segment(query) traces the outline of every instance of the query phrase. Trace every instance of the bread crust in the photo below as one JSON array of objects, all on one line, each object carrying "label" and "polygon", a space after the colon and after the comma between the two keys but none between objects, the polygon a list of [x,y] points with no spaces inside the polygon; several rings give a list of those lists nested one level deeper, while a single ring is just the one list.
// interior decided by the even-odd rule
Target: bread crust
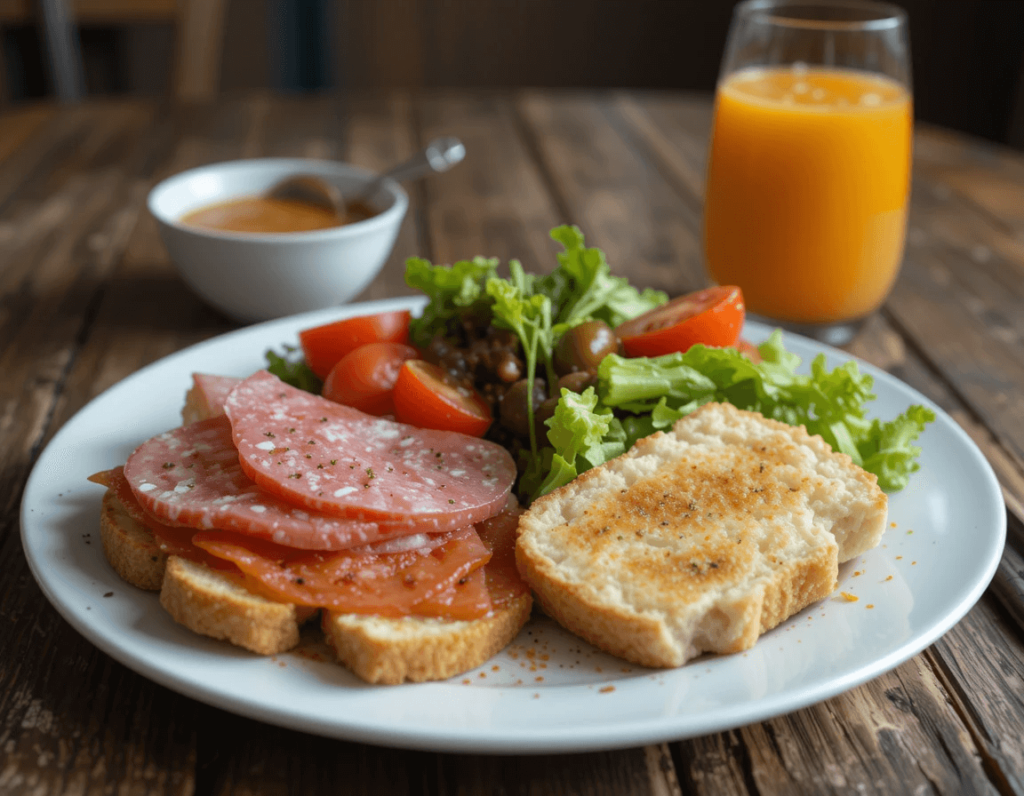
[{"label": "bread crust", "polygon": [[299,640],[300,616],[295,605],[278,603],[249,592],[240,581],[228,575],[176,556],[169,556],[160,595],[160,603],[176,622],[199,634],[227,641],[256,653],[266,655],[284,652],[296,646]]},{"label": "bread crust", "polygon": [[340,662],[369,683],[394,684],[446,679],[481,665],[510,643],[529,619],[532,603],[532,597],[526,592],[484,618],[471,621],[455,621],[410,617],[398,619],[325,612],[322,622],[324,631]]},{"label": "bread crust", "polygon": [[102,500],[100,526],[101,541],[106,558],[120,577],[128,583],[144,590],[157,591],[161,589],[167,558],[147,529],[129,516],[113,491],[108,489]]},{"label": "bread crust", "polygon": [[675,667],[704,651],[730,653],[750,648],[761,634],[836,589],[839,561],[877,544],[884,528],[886,499],[873,478],[801,427],[792,427],[725,404],[710,404],[678,422],[670,433],[657,433],[637,443],[632,450],[535,502],[521,520],[516,550],[517,565],[544,609],[565,627],[606,651],[644,666]]},{"label": "bread crust", "polygon": [[[199,634],[226,641],[264,656],[284,652],[299,644],[299,627],[318,610],[278,603],[247,591],[241,579],[160,551],[151,533],[128,515],[112,490],[108,490],[102,501],[101,534],[105,555],[120,577],[141,588],[160,591],[160,603],[176,622]],[[485,618],[472,621],[448,621],[424,618],[388,618],[324,612],[323,628],[341,663],[372,684],[445,679],[478,666],[509,644],[529,618],[532,599],[527,592]]]}]

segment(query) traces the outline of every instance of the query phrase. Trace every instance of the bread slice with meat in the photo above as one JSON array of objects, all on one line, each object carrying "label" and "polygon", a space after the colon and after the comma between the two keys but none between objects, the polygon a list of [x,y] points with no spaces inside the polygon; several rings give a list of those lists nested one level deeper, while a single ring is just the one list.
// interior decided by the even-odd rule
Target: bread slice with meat
[{"label": "bread slice with meat", "polygon": [[[160,591],[160,603],[176,622],[199,634],[226,641],[264,656],[284,652],[298,645],[301,625],[319,611],[273,601],[248,591],[240,579],[177,556],[167,556],[159,548],[149,530],[129,516],[111,489],[103,497],[101,516],[101,536],[106,557],[120,577],[138,588]],[[509,644],[529,618],[532,601],[528,592],[480,620],[456,621],[414,617],[386,618],[324,611],[323,629],[340,662],[372,684],[444,679],[477,667]]]},{"label": "bread slice with meat", "polygon": [[150,531],[132,518],[127,512],[113,490],[108,489],[102,500],[100,530],[101,542],[106,558],[118,575],[128,583],[144,590],[159,591],[162,585],[168,557],[160,548]]},{"label": "bread slice with meat", "polygon": [[529,619],[532,603],[530,593],[524,593],[487,617],[470,621],[409,617],[398,619],[326,611],[321,625],[340,662],[369,683],[392,684],[446,679],[475,668],[491,658],[511,642]]},{"label": "bread slice with meat", "polygon": [[284,652],[298,645],[301,624],[316,614],[317,610],[271,600],[248,591],[241,579],[178,556],[171,556],[168,560],[160,595],[160,603],[176,622],[199,634],[228,641],[238,646],[256,653],[266,655]]},{"label": "bread slice with meat", "polygon": [[571,631],[611,653],[648,667],[675,667],[704,652],[731,653],[750,648],[763,633],[836,589],[838,564],[876,545],[884,531],[888,501],[873,477],[820,439],[805,431],[726,404],[710,404],[677,422],[671,431],[641,440],[628,452],[536,501],[520,521],[516,552],[517,565],[545,611]]},{"label": "bread slice with meat", "polygon": [[271,601],[249,592],[239,579],[177,556],[169,556],[162,551],[150,531],[130,516],[113,491],[108,489],[103,498],[101,512],[101,538],[106,559],[122,579],[141,589],[160,592],[160,602],[175,621],[200,634],[230,641],[236,645],[260,654],[273,654],[291,649],[299,642],[299,626],[317,611]]}]

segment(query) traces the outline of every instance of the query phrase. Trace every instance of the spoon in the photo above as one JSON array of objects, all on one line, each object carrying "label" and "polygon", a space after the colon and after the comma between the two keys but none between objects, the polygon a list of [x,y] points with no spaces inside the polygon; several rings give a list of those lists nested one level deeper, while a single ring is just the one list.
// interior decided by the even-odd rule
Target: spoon
[{"label": "spoon", "polygon": [[343,197],[340,189],[322,178],[312,175],[298,175],[286,178],[275,185],[267,193],[268,198],[306,203],[332,211],[339,216],[344,216],[348,206],[365,200],[373,196],[386,178],[401,182],[433,173],[445,172],[463,160],[466,149],[459,139],[454,137],[444,137],[432,140],[423,151],[383,173],[354,194]]}]

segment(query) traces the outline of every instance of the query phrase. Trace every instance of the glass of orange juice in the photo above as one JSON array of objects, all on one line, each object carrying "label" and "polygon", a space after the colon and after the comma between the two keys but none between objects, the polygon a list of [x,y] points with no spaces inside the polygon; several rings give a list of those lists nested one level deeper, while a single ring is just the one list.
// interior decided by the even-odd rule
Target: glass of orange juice
[{"label": "glass of orange juice", "polygon": [[894,284],[903,255],[912,150],[912,108],[906,18],[902,10],[889,4],[856,0],[748,0],[736,6],[717,90],[706,190],[704,237],[707,270],[714,283],[740,285],[750,314],[839,345],[850,341],[861,323],[882,305]]}]

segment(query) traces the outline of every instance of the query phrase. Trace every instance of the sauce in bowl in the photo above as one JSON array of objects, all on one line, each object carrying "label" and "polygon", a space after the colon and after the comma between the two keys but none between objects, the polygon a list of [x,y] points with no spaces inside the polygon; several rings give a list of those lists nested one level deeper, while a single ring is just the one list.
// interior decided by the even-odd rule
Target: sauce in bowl
[{"label": "sauce in bowl", "polygon": [[327,208],[306,202],[258,196],[251,196],[214,204],[189,212],[180,218],[180,223],[190,226],[222,231],[253,233],[289,233],[319,230],[337,227],[367,219],[378,213],[364,202],[354,202],[347,205],[345,214],[339,214]]}]

